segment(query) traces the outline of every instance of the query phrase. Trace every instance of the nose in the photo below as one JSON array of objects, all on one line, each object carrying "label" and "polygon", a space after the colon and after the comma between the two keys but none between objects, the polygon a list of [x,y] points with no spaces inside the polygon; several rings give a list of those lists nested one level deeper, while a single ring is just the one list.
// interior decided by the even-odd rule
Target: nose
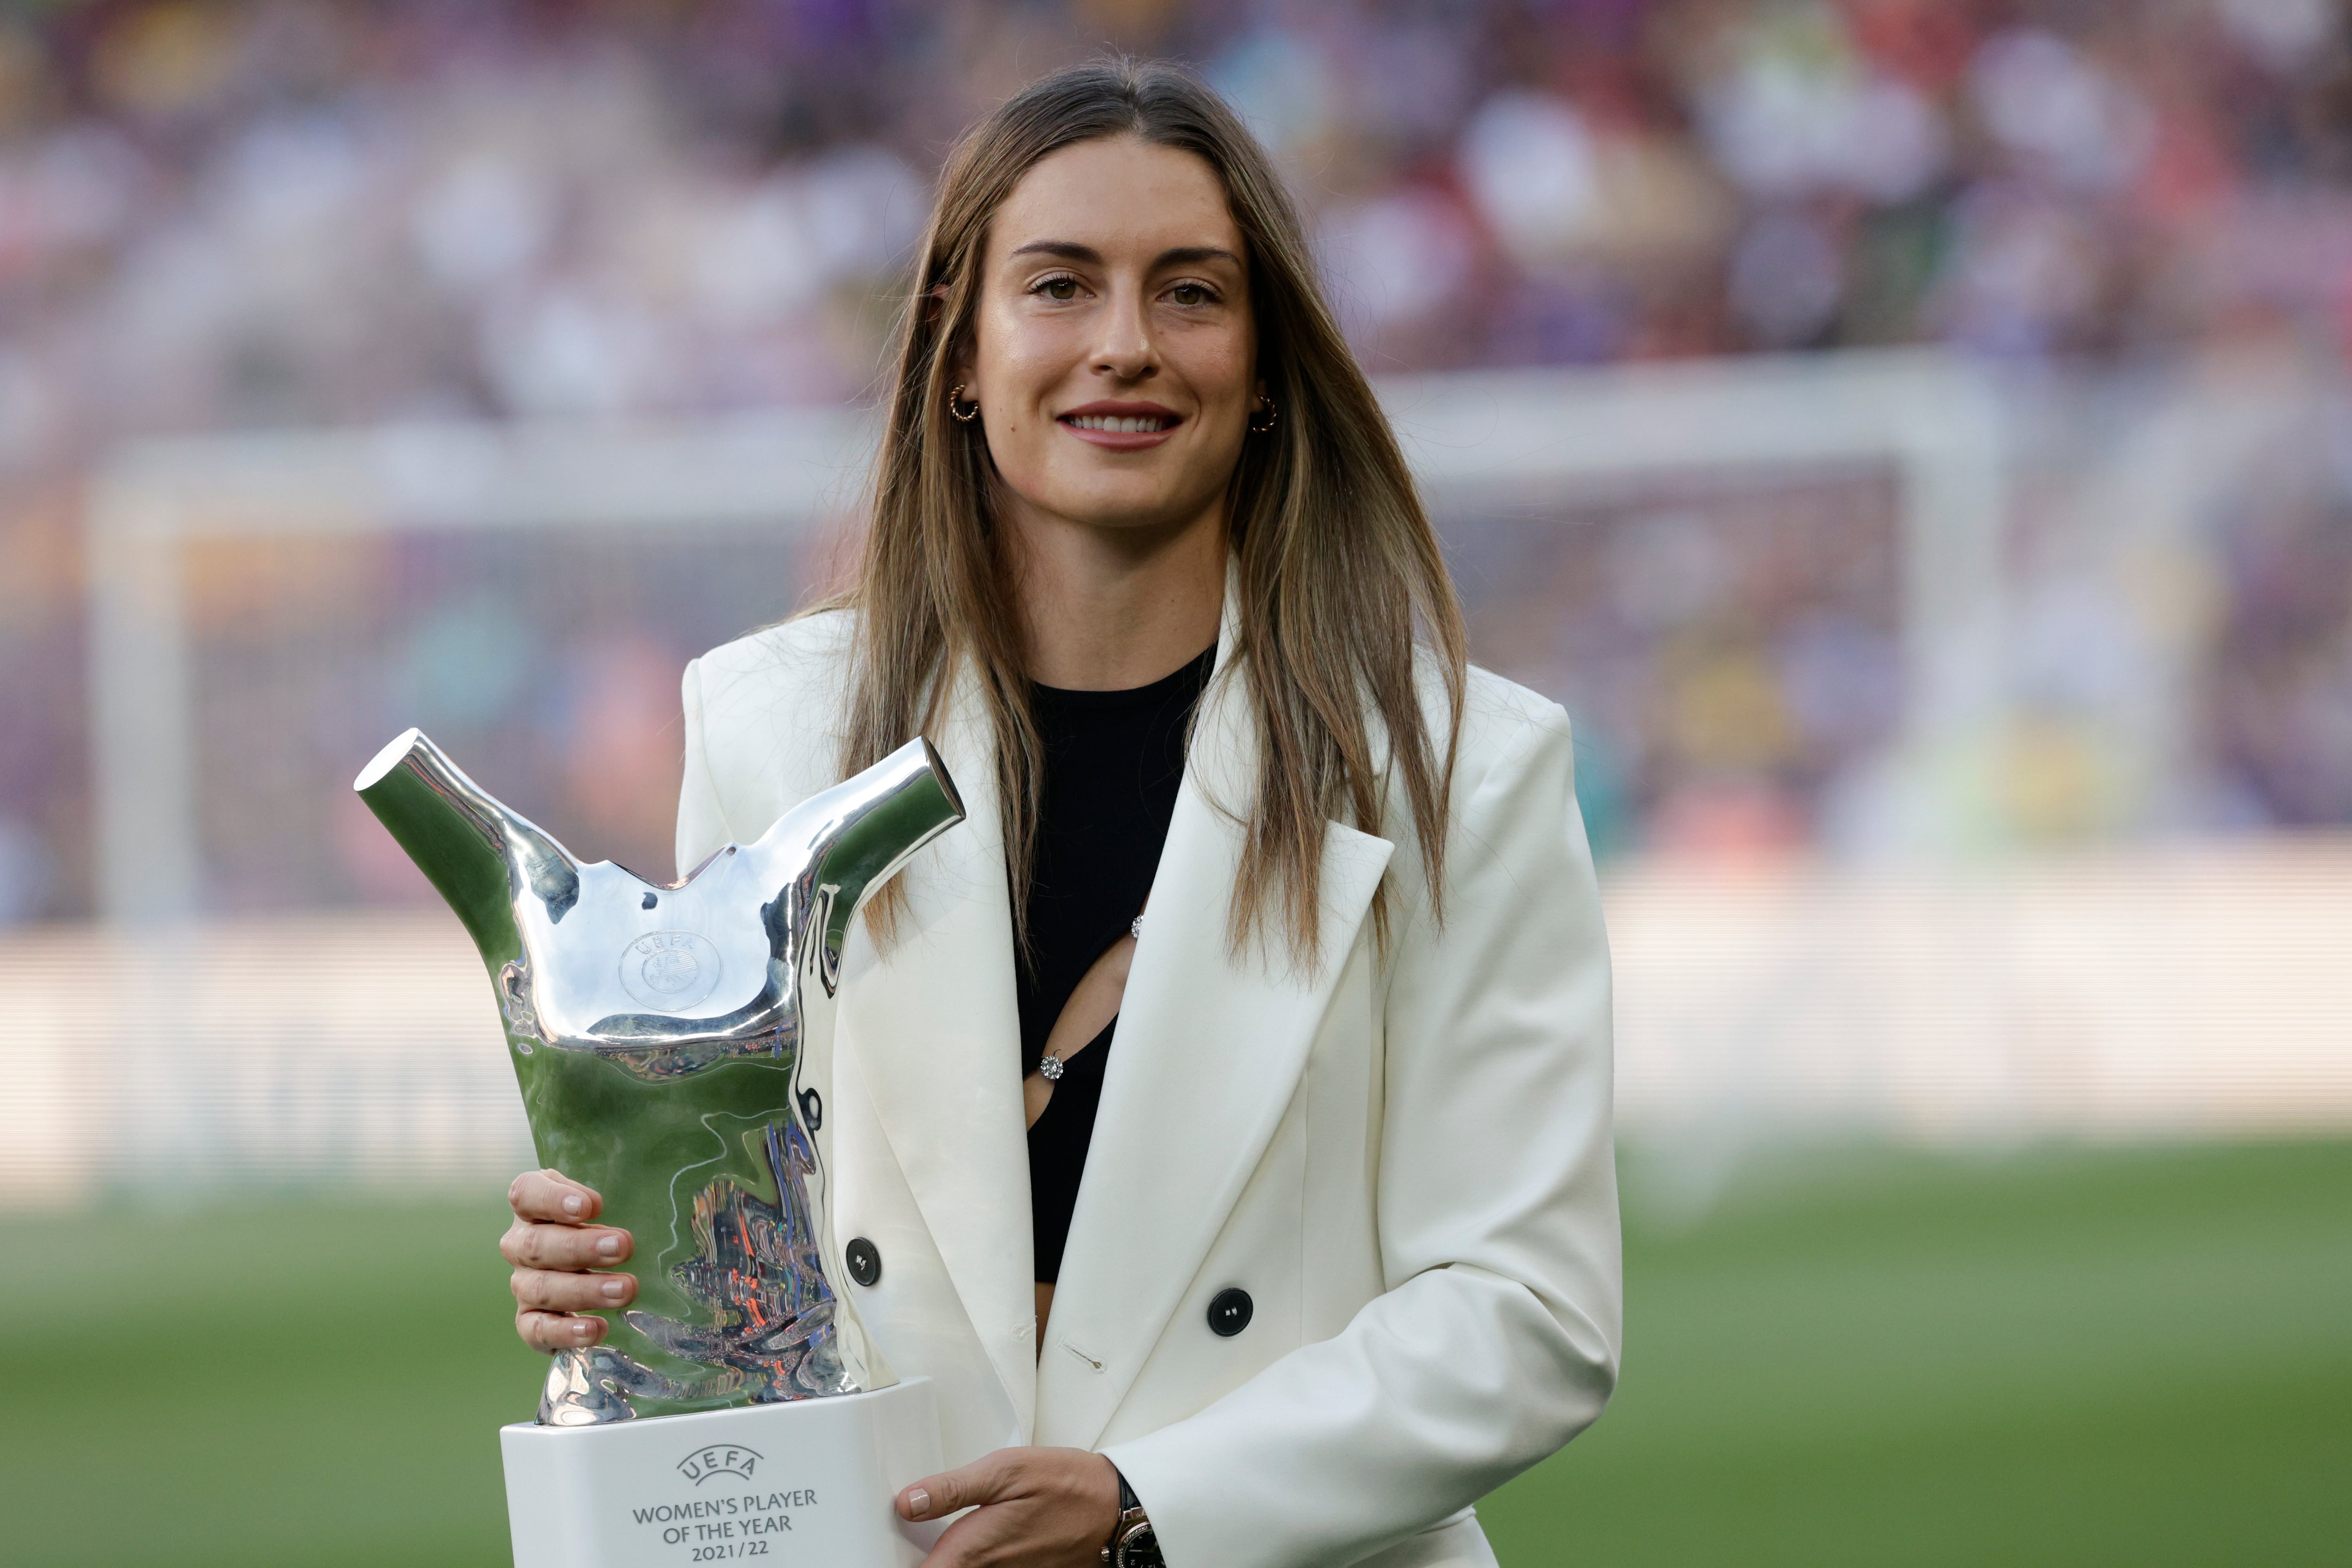
[{"label": "nose", "polygon": [[1099,317],[1101,334],[1092,357],[1095,371],[1124,383],[1142,382],[1156,374],[1159,368],[1157,346],[1141,289],[1122,289]]}]

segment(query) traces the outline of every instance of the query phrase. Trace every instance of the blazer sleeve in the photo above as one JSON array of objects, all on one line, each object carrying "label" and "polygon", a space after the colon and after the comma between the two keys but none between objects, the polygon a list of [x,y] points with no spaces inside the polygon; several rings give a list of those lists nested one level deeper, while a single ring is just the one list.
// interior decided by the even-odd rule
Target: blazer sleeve
[{"label": "blazer sleeve", "polygon": [[734,837],[725,816],[709,758],[702,686],[701,659],[688,663],[680,683],[684,721],[684,766],[676,830],[677,874],[682,879]]},{"label": "blazer sleeve", "polygon": [[1387,1287],[1334,1338],[1299,1348],[1196,1415],[1106,1450],[1145,1503],[1171,1568],[1290,1568],[1353,1563],[1444,1520],[1562,1446],[1598,1416],[1613,1389],[1621,1347],[1622,1266],[1613,1155],[1610,973],[1597,888],[1574,791],[1567,715],[1547,704],[1458,796],[1442,927],[1420,918],[1400,933],[1384,1013],[1386,1099],[1377,1180],[1378,1229]]}]

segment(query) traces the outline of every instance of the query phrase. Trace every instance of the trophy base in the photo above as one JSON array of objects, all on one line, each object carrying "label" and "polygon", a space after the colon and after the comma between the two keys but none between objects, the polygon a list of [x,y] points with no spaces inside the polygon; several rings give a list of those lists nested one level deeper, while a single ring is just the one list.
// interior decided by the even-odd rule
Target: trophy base
[{"label": "trophy base", "polygon": [[933,1389],[929,1379],[918,1377],[869,1393],[575,1427],[512,1424],[500,1431],[515,1568],[650,1568],[742,1561],[768,1568],[910,1568],[919,1563],[943,1526],[902,1522],[892,1506],[898,1489],[943,1468]]}]

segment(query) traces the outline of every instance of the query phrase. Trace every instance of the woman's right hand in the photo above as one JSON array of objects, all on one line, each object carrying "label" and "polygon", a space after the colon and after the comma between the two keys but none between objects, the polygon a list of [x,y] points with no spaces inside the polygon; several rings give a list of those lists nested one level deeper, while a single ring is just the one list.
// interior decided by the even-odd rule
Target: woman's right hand
[{"label": "woman's right hand", "polygon": [[516,1325],[519,1335],[535,1349],[549,1352],[595,1345],[606,1333],[606,1321],[588,1313],[622,1309],[634,1300],[637,1283],[631,1274],[605,1269],[630,1258],[634,1245],[628,1231],[593,1224],[602,1203],[598,1193],[551,1169],[523,1173],[511,1184],[509,1197],[515,1220],[500,1240],[500,1253],[513,1268],[510,1288],[518,1304]]}]

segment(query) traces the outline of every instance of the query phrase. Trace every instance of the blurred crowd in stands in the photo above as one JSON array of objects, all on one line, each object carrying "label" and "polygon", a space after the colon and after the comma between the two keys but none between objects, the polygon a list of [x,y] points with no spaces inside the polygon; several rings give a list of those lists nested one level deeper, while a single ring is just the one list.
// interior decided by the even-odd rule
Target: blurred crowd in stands
[{"label": "blurred crowd in stands", "polygon": [[144,1],[19,6],[0,28],[0,460],[21,465],[80,435],[450,413],[583,414],[841,398],[862,389],[938,157],[961,127],[1037,69],[1110,42],[1196,59],[1277,150],[1306,206],[1359,340],[1379,370],[1597,361],[1944,338],[2000,353],[2156,352],[2258,317],[2289,320],[2340,342],[2352,308],[2348,43],[2328,0],[1363,0],[1341,4],[844,0],[410,0]]},{"label": "blurred crowd in stands", "polygon": [[[2008,363],[2161,367],[2258,338],[2334,361],[2352,348],[2352,22],[2328,0],[29,0],[0,16],[0,916],[83,907],[84,761],[76,484],[110,443],[154,433],[423,418],[664,415],[858,398],[868,387],[935,167],[955,133],[1021,81],[1108,45],[1196,61],[1274,147],[1304,206],[1349,332],[1376,374],[1943,342]],[[2214,689],[2263,687],[2283,655],[2264,595],[2294,600],[2295,679],[2328,695],[2231,719],[2218,747],[2295,757],[2291,787],[2249,763],[2248,822],[2352,820],[2352,739],[2315,738],[2352,660],[2351,506],[2339,485],[2231,557]],[[1796,612],[1754,634],[1754,678],[1801,717],[1801,672],[1895,654],[1885,605],[1827,633]],[[1872,694],[1832,697],[1825,723],[1884,727]],[[1653,832],[1669,820],[1657,781],[1632,789]],[[1598,679],[1633,708],[1665,676]],[[1596,625],[1642,613],[1601,603]]]}]

